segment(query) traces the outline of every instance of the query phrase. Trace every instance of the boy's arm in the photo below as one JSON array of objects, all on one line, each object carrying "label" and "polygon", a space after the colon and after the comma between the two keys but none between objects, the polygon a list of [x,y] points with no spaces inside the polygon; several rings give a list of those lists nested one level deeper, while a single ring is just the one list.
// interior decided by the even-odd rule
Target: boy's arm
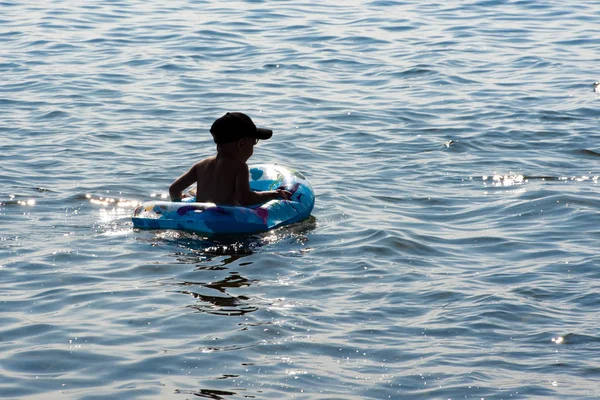
[{"label": "boy's arm", "polygon": [[196,182],[196,165],[194,165],[185,173],[178,178],[170,185],[169,189],[169,193],[172,201],[180,201],[182,196],[182,191],[191,185]]},{"label": "boy's arm", "polygon": [[255,192],[250,189],[249,180],[249,171],[248,167],[244,162],[238,169],[236,176],[236,196],[238,203],[242,206],[248,206],[263,203],[270,200],[282,198],[287,200],[292,194],[283,190],[279,190]]}]

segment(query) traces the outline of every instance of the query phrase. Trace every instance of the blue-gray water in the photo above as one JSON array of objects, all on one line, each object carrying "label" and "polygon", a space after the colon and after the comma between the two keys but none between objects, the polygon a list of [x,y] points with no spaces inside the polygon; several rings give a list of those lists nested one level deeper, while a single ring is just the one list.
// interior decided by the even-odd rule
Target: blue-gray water
[{"label": "blue-gray water", "polygon": [[[453,399],[596,398],[600,396],[600,186],[600,96],[592,87],[600,78],[600,4],[595,1],[366,1],[325,2],[273,1],[6,1],[0,1],[0,397],[18,399],[284,399],[363,399],[434,398]],[[133,203],[165,194],[171,181],[198,159],[215,153],[208,130],[214,119],[229,110],[247,112],[258,125],[275,129],[274,139],[260,143],[251,162],[277,162],[300,170],[309,178],[317,194],[314,218],[300,225],[249,238],[215,241],[180,232],[133,231],[130,219]]]}]

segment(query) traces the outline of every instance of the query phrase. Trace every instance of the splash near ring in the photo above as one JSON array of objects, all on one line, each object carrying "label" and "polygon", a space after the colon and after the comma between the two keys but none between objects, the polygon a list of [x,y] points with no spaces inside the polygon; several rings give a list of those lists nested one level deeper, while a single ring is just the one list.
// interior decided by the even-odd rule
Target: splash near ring
[{"label": "splash near ring", "polygon": [[134,210],[132,220],[135,228],[148,229],[167,229],[188,231],[210,235],[259,233],[285,225],[291,224],[308,218],[314,206],[315,197],[313,189],[307,179],[299,172],[282,166],[270,164],[259,164],[250,166],[250,188],[255,191],[284,189],[292,193],[290,200],[271,200],[265,203],[249,207],[235,206],[224,206],[211,203],[196,203],[192,197],[189,201],[176,202],[164,201],[151,201],[143,203]]}]

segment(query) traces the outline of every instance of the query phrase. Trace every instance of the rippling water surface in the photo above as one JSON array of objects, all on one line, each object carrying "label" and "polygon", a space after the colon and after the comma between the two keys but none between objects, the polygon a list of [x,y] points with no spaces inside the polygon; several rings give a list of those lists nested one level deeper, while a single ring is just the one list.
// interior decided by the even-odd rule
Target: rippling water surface
[{"label": "rippling water surface", "polygon": [[[600,79],[600,5],[596,2],[463,1],[433,2],[408,1],[278,2],[154,1],[0,1],[0,398],[244,399],[463,398],[594,398],[600,396],[600,296],[600,196],[600,102],[592,84]],[[311,220],[253,237],[212,240],[187,233],[133,230],[130,218],[135,203],[166,194],[169,183],[198,159],[215,153],[208,130],[214,119],[230,109],[249,113],[258,125],[275,129],[274,139],[260,143],[251,161],[282,163],[306,173],[318,198]]]}]

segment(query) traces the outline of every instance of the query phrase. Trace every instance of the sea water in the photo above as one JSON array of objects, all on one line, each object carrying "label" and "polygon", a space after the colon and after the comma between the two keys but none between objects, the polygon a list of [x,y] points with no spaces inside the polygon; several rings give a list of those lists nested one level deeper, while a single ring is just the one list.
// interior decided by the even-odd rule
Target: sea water
[{"label": "sea water", "polygon": [[[453,399],[596,398],[600,396],[600,253],[600,102],[593,84],[600,79],[600,3],[593,1],[439,1],[351,0],[342,2],[262,1],[6,1],[0,1],[0,397],[14,399],[367,399],[434,398]],[[216,152],[208,130],[214,120],[227,111],[245,111],[259,126],[274,129],[273,139],[259,143],[250,162],[283,164],[305,173],[318,195],[311,220],[254,237],[212,239],[178,231],[134,231],[130,218],[136,203],[166,196],[168,185],[194,162]]]}]

